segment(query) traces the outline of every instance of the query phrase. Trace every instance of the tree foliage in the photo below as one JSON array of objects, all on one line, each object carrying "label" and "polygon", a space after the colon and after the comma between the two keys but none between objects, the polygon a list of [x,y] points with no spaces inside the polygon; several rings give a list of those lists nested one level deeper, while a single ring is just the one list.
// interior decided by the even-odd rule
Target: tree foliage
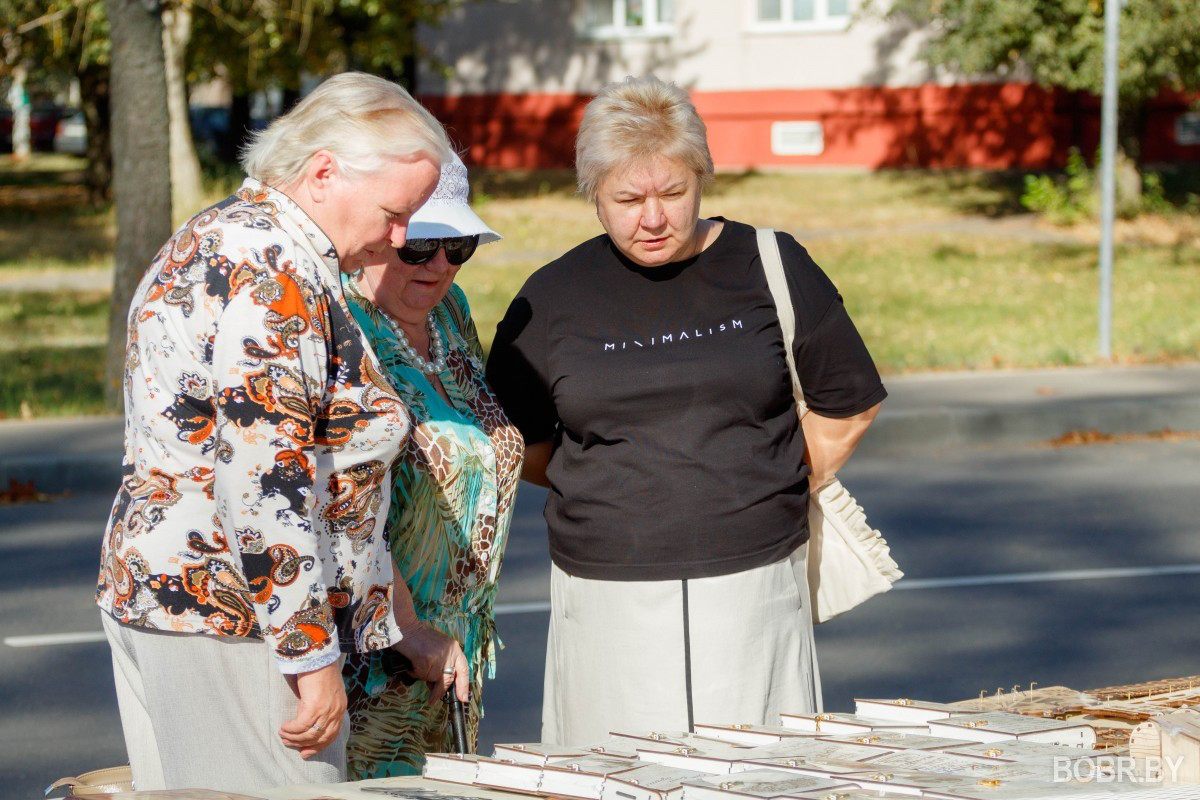
[{"label": "tree foliage", "polygon": [[31,65],[35,78],[57,85],[64,76],[91,65],[107,65],[110,51],[108,26],[102,2],[98,0],[0,0],[0,38],[4,45],[4,63],[0,65],[0,74],[7,74],[18,58]]},{"label": "tree foliage", "polygon": [[3,58],[0,62],[0,76],[5,76],[20,63],[29,68],[31,84],[51,95],[62,89],[72,77],[79,80],[81,91],[81,104],[88,135],[86,181],[90,201],[97,206],[106,203],[110,197],[111,161],[108,94],[110,52],[110,32],[102,0],[0,0],[0,41],[3,45]]},{"label": "tree foliage", "polygon": [[[930,34],[922,53],[929,63],[966,75],[997,74],[1002,76],[1027,75],[1042,85],[1100,94],[1103,86],[1104,62],[1104,0],[892,0],[889,15],[925,25]],[[1195,0],[1126,0],[1121,13],[1119,91],[1125,104],[1140,105],[1168,88],[1183,91],[1200,91],[1200,17]]]},{"label": "tree foliage", "polygon": [[219,76],[229,81],[236,94],[271,87],[297,89],[302,75],[326,75],[349,69],[364,70],[414,87],[416,63],[421,56],[415,33],[419,24],[435,24],[465,0],[312,0],[302,3],[286,0],[193,0],[196,10],[191,51],[192,76],[195,81]]}]

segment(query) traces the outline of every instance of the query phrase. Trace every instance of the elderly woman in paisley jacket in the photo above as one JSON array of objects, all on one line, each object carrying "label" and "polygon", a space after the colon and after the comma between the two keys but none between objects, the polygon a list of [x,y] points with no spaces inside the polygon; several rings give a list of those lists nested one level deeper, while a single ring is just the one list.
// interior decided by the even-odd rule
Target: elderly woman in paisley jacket
[{"label": "elderly woman in paisley jacket", "polygon": [[[464,649],[438,668],[453,676],[460,701],[468,701],[467,730],[472,750],[477,735],[483,677],[494,670],[493,600],[523,458],[523,439],[504,414],[483,377],[483,354],[465,296],[452,280],[479,244],[500,239],[468,206],[467,170],[456,155],[444,167],[432,198],[411,218],[406,245],[344,280],[351,310],[379,357],[389,382],[413,415],[413,433],[394,470],[388,530],[395,567],[413,596],[416,619],[454,638]],[[348,690],[351,730],[347,753],[350,777],[359,779],[419,773],[426,753],[452,750],[445,703],[431,702],[430,687],[391,668],[385,653],[351,654],[344,670]],[[435,702],[444,688],[433,684]]]},{"label": "elderly woman in paisley jacket", "polygon": [[411,625],[413,612],[387,553],[383,525],[391,500],[389,468],[408,443],[413,420],[347,305],[339,275],[405,244],[408,220],[430,195],[451,149],[441,126],[399,86],[371,76],[348,72],[330,79],[259,135],[242,160],[249,177],[238,192],[193,218],[161,249],[136,290],[130,314],[125,383],[126,430],[123,480],[105,534],[97,598],[112,655],[123,730],[137,789],[205,788],[246,793],[290,783],[328,783],[345,779],[346,696],[340,668],[342,655],[398,647],[425,677],[450,686],[441,666],[456,659],[457,644],[432,628]]}]

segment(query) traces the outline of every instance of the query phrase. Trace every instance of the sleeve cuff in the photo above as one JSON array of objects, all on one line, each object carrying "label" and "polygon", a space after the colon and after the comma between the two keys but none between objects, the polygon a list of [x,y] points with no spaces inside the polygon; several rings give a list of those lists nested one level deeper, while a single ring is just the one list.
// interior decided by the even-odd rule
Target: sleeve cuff
[{"label": "sleeve cuff", "polygon": [[276,662],[281,674],[290,675],[314,671],[327,666],[337,661],[341,656],[341,650],[335,639],[329,647],[317,654],[301,659],[290,659],[286,661],[277,658]]},{"label": "sleeve cuff", "polygon": [[[843,419],[866,411],[885,400],[888,394],[883,384],[879,384],[873,391],[861,400],[849,407],[832,410],[815,408],[812,404],[808,404],[809,410],[821,416],[836,419]],[[806,396],[806,404],[808,399]]]},{"label": "sleeve cuff", "polygon": [[388,642],[387,647],[392,647],[401,642],[404,638],[399,625],[393,624],[389,626]]}]

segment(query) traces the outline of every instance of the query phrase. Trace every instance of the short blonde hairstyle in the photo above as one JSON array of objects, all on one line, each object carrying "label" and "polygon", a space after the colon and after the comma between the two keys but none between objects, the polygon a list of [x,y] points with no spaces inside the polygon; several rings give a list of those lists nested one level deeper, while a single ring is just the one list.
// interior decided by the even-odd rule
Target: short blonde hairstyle
[{"label": "short blonde hairstyle", "polygon": [[697,176],[702,188],[712,180],[713,164],[707,142],[706,127],[686,92],[676,85],[651,76],[637,78],[633,77],[605,86],[587,106],[576,139],[576,165],[578,190],[590,201],[594,201],[601,182],[616,168],[638,163],[659,155],[679,161]]},{"label": "short blonde hairstyle", "polygon": [[389,158],[410,159],[424,154],[441,164],[450,160],[451,146],[442,125],[401,86],[379,77],[359,72],[345,72],[327,79],[288,112],[254,135],[241,153],[241,165],[247,175],[271,186],[280,187],[291,185],[300,178],[314,154],[323,149],[332,153],[342,169],[351,176],[358,176],[379,168]]}]

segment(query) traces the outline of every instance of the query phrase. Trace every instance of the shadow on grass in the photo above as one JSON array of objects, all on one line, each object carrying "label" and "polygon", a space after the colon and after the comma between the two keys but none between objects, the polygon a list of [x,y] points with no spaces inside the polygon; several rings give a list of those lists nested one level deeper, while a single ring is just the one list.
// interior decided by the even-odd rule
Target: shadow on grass
[{"label": "shadow on grass", "polygon": [[110,207],[97,208],[90,205],[80,172],[32,169],[18,172],[0,169],[0,267],[35,268],[46,266],[64,267],[89,266],[107,260],[113,249],[115,232]]},{"label": "shadow on grass", "polygon": [[1195,211],[1200,204],[1200,163],[1157,165],[1146,171],[1159,175],[1164,198],[1168,203],[1177,208]]},{"label": "shadow on grass", "polygon": [[709,196],[719,197],[738,188],[744,183],[760,175],[758,170],[751,169],[745,171],[737,172],[719,173],[714,176],[711,184],[706,191]]},{"label": "shadow on grass", "polygon": [[938,204],[964,215],[998,218],[1029,213],[1020,201],[1024,188],[1025,171],[1009,170],[1003,171],[963,170],[890,169],[877,171],[877,175],[900,189],[898,195],[923,203]]},{"label": "shadow on grass", "polygon": [[[540,197],[578,197],[575,171],[565,169],[547,170],[510,170],[480,169],[475,171],[472,183],[472,195],[476,200],[489,199],[526,199]],[[754,170],[740,172],[716,174],[706,192],[710,196],[718,196],[761,174]]]},{"label": "shadow on grass", "polygon": [[14,292],[0,293],[0,348],[18,349],[39,346],[48,346],[55,337],[74,337],[105,338],[110,308],[110,293],[106,291],[54,292],[41,291],[31,292]]},{"label": "shadow on grass", "polygon": [[559,169],[519,170],[478,169],[473,171],[472,188],[472,197],[477,201],[488,199],[502,200],[544,197],[571,197],[576,195],[575,174],[573,170]]},{"label": "shadow on grass", "polygon": [[100,345],[63,348],[31,348],[0,353],[0,418],[20,418],[23,406],[34,416],[92,414],[104,412],[103,387],[104,347]]},{"label": "shadow on grass", "polygon": [[34,168],[22,170],[0,170],[0,187],[62,186],[67,185],[82,185],[84,181],[84,172],[80,170],[66,170],[49,168]]}]

